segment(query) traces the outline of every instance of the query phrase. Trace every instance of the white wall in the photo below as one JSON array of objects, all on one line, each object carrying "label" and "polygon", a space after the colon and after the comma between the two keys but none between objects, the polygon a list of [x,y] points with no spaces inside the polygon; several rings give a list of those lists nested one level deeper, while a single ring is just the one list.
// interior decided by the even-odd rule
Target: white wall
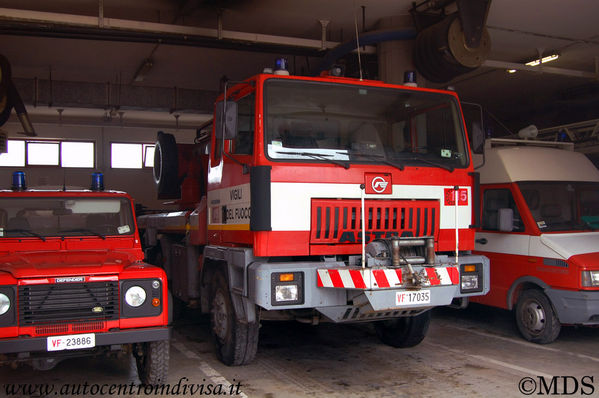
[{"label": "white wall", "polygon": [[[22,168],[6,167],[0,167],[0,189],[10,189],[12,181],[12,172],[19,170],[26,172],[27,184],[30,188],[40,186],[61,186],[66,179],[66,186],[79,186],[88,189],[91,183],[91,174],[96,171],[104,172],[104,183],[106,189],[124,191],[130,194],[136,201],[152,209],[173,207],[162,204],[164,202],[156,199],[156,190],[151,168],[137,169],[110,169],[110,142],[152,143],[156,141],[156,133],[160,129],[132,127],[106,126],[88,126],[43,124],[35,123],[35,129],[38,137],[27,137],[16,133],[23,128],[17,123],[8,123],[1,128],[8,133],[8,139],[54,139],[90,141],[95,142],[96,158],[96,167],[92,169],[66,168],[46,166],[34,166]],[[195,136],[195,130],[189,129],[162,129],[162,131],[174,134],[179,143],[192,143]]]}]

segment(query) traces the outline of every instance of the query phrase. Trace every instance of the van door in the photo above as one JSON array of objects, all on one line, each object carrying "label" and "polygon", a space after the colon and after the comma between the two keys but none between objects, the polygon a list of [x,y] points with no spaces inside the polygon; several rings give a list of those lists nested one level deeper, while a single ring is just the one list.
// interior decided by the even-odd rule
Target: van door
[{"label": "van door", "polygon": [[521,276],[526,274],[530,266],[529,257],[529,243],[530,237],[521,218],[522,211],[515,202],[511,184],[504,185],[490,185],[482,188],[482,225],[480,230],[476,232],[475,250],[479,253],[485,255],[490,259],[491,277],[491,288],[489,293],[485,296],[472,297],[472,301],[507,309],[507,292],[514,281]]}]

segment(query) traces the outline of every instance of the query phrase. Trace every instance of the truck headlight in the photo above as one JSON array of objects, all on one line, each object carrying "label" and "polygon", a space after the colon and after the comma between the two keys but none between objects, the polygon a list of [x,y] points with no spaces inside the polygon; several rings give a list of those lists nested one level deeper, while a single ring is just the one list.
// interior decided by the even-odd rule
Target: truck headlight
[{"label": "truck headlight", "polygon": [[599,270],[595,270],[593,271],[582,271],[581,281],[581,285],[584,287],[599,287]]},{"label": "truck headlight", "polygon": [[139,307],[145,302],[146,298],[146,292],[142,287],[138,286],[133,286],[126,290],[125,296],[125,300],[128,305],[132,307]]},{"label": "truck headlight", "polygon": [[11,302],[8,296],[2,293],[0,293],[0,315],[4,315],[10,309],[11,303]]},{"label": "truck headlight", "polygon": [[280,272],[271,274],[271,303],[273,306],[280,305],[304,304],[304,299],[303,272],[299,272],[281,273]]},{"label": "truck headlight", "polygon": [[483,277],[482,273],[483,268],[482,264],[460,264],[460,293],[468,293],[483,292]]}]

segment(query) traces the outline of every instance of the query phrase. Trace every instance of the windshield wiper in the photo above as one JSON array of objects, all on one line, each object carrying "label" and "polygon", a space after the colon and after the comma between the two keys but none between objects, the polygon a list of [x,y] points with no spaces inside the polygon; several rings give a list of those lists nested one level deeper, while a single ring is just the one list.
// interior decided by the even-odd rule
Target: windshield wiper
[{"label": "windshield wiper", "polygon": [[356,152],[351,152],[350,154],[355,156],[359,156],[371,159],[372,160],[376,159],[376,160],[392,166],[402,171],[404,170],[405,166],[404,164],[394,161],[387,159],[384,155],[376,154],[371,154]]},{"label": "windshield wiper", "polygon": [[315,159],[324,160],[329,162],[340,166],[346,168],[344,169],[349,169],[350,165],[349,161],[345,162],[328,158],[332,155],[319,154],[307,152],[302,152],[282,151],[277,151],[276,154],[285,154],[289,155],[289,154],[302,156],[311,157]]},{"label": "windshield wiper", "polygon": [[406,158],[402,158],[402,160],[422,161],[422,162],[438,167],[442,168],[449,171],[449,172],[453,172],[455,167],[438,162],[422,157],[413,156],[413,157]]},{"label": "windshield wiper", "polygon": [[86,228],[75,228],[77,229],[61,230],[60,229],[59,233],[67,233],[76,232],[89,233],[93,235],[97,236],[103,239],[104,241],[106,238],[106,236],[90,229]]},{"label": "windshield wiper", "polygon": [[9,233],[26,233],[38,238],[45,242],[46,240],[46,238],[30,230],[17,228],[18,229],[6,229],[2,232]]}]

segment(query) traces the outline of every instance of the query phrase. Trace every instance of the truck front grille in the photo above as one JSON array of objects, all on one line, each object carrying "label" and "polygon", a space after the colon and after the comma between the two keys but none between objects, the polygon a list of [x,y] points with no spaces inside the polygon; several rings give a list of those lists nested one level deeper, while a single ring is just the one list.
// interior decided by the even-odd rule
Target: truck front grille
[{"label": "truck front grille", "polygon": [[[404,235],[417,237],[426,236],[434,236],[438,235],[439,217],[439,202],[435,200],[366,200],[365,205],[366,230],[370,239],[389,237],[393,235]],[[361,221],[361,200],[313,199],[311,215],[311,244],[358,243],[362,226]]]},{"label": "truck front grille", "polygon": [[34,326],[70,323],[82,325],[86,324],[85,331],[92,324],[97,326],[107,320],[118,319],[119,309],[119,291],[118,282],[114,281],[102,282],[72,283],[19,286],[18,290],[19,304],[19,326]]}]

